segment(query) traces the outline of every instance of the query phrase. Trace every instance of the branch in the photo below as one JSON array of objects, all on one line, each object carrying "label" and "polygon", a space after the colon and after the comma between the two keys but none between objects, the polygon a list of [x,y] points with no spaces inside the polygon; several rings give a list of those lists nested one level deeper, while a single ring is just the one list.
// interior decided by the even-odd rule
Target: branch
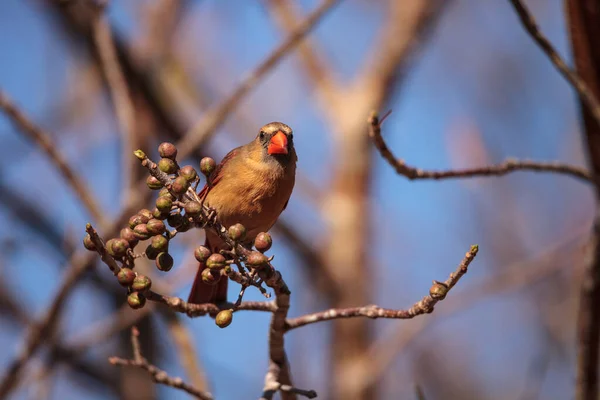
[{"label": "branch", "polygon": [[542,162],[526,160],[508,159],[499,164],[481,167],[458,170],[434,171],[430,171],[408,166],[403,160],[396,158],[387,145],[382,136],[381,129],[382,121],[374,112],[369,119],[369,135],[380,154],[396,171],[400,175],[404,176],[410,180],[425,179],[433,179],[435,180],[453,178],[465,178],[481,176],[501,176],[519,170],[523,170],[564,174],[571,176],[589,183],[592,182],[592,178],[591,173],[584,168],[556,162]]},{"label": "branch", "polygon": [[546,37],[540,31],[535,20],[530,12],[521,0],[509,0],[517,13],[521,23],[524,28],[541,49],[547,56],[551,62],[561,74],[573,87],[576,91],[582,102],[586,106],[598,125],[600,127],[600,103],[594,94],[585,82],[578,76],[576,72],[569,67]]},{"label": "branch", "polygon": [[17,128],[38,146],[44,152],[59,171],[67,183],[81,200],[84,205],[91,216],[104,227],[106,222],[103,213],[94,198],[92,193],[89,189],[69,165],[66,159],[52,141],[51,136],[41,128],[35,125],[12,101],[0,88],[0,107],[6,114]]},{"label": "branch", "polygon": [[478,245],[473,245],[467,253],[458,267],[449,277],[445,282],[434,281],[429,294],[408,309],[402,310],[385,309],[374,305],[341,309],[333,309],[306,315],[288,320],[286,328],[287,331],[317,322],[326,321],[343,318],[366,317],[374,319],[380,318],[399,319],[411,319],[419,315],[431,313],[437,303],[445,298],[448,293],[468,271],[468,267],[478,253]]},{"label": "branch", "polygon": [[341,0],[324,0],[322,4],[308,16],[286,40],[282,43],[253,71],[243,80],[229,97],[223,102],[208,110],[203,118],[186,133],[186,134],[176,145],[180,152],[179,157],[183,159],[193,152],[196,148],[205,144],[215,131],[224,121],[231,112],[252,89],[257,85],[259,81],[279,63],[287,54],[293,50],[296,46],[334,6],[338,4]]},{"label": "branch", "polygon": [[124,359],[117,357],[110,357],[109,361],[112,365],[125,366],[134,366],[145,370],[150,374],[154,382],[182,390],[197,398],[204,400],[213,400],[213,397],[210,393],[202,391],[184,382],[181,378],[169,376],[166,372],[151,364],[141,355],[139,340],[139,332],[136,327],[132,327],[131,332],[131,337],[133,352],[133,359]]}]

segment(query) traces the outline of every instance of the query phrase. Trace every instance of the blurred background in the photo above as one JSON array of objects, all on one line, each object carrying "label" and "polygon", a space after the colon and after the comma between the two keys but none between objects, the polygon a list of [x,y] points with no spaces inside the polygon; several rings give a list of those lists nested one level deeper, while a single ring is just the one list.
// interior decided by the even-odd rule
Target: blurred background
[{"label": "blurred background", "polygon": [[[313,324],[285,335],[295,386],[315,389],[323,399],[414,399],[418,390],[428,399],[572,399],[575,374],[575,322],[582,255],[592,218],[593,196],[588,185],[564,175],[518,171],[503,177],[409,182],[377,155],[366,134],[369,112],[394,110],[383,125],[383,135],[393,152],[410,165],[425,169],[465,168],[497,163],[511,157],[585,165],[575,98],[571,89],[522,29],[508,1],[453,0],[449,1],[326,1],[322,16],[303,42],[263,69],[248,92],[227,103],[240,85],[322,2],[314,1],[115,0],[107,2],[104,17],[86,0],[5,0],[0,3],[0,88],[33,122],[48,132],[51,140],[91,193],[92,209],[69,184],[44,151],[0,112],[0,140],[3,150],[0,204],[0,371],[5,371],[21,353],[30,324],[44,319],[58,292],[62,297],[54,319],[31,359],[21,366],[8,399],[185,399],[187,393],[152,383],[143,371],[113,367],[106,362],[109,356],[131,357],[128,328],[134,323],[139,327],[145,356],[172,375],[212,391],[218,399],[258,398],[268,364],[267,337],[269,315],[241,311],[228,329],[219,329],[210,318],[190,319],[154,304],[137,311],[127,308],[125,293],[98,258],[82,250],[85,222],[92,221],[103,236],[128,206],[149,207],[153,202],[137,181],[146,175],[130,153],[138,147],[157,159],[156,146],[166,140],[175,142],[196,128],[215,134],[187,143],[185,163],[197,166],[201,156],[220,158],[229,150],[252,139],[263,124],[277,119],[293,127],[299,159],[298,182],[288,207],[273,230],[275,263],[292,289],[291,317],[328,308],[373,304],[396,309],[407,308],[427,294],[432,280],[446,280],[472,244],[479,244],[480,252],[467,275],[432,314],[409,320],[358,320]],[[191,250],[203,241],[202,231],[182,234],[171,248],[176,267],[169,273],[151,272],[167,294],[187,298],[196,268]],[[528,0],[541,28],[567,61],[571,55],[561,0]],[[115,92],[99,38],[111,32],[130,98],[124,99]],[[60,290],[75,265],[81,265],[72,285]],[[247,290],[246,301],[263,299],[256,290]],[[235,298],[240,287],[232,283],[229,296]]]}]

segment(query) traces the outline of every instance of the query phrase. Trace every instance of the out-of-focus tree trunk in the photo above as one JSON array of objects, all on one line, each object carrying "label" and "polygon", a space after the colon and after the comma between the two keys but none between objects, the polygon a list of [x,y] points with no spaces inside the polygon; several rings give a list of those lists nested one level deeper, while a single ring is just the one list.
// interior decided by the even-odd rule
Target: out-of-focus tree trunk
[{"label": "out-of-focus tree trunk", "polygon": [[[600,330],[600,254],[600,206],[598,202],[600,195],[599,179],[600,175],[600,126],[587,109],[582,106],[583,127],[587,140],[589,161],[596,181],[596,206],[594,226],[592,233],[590,252],[586,259],[580,299],[577,331],[578,343],[577,387],[576,400],[596,400],[598,396],[598,365]],[[575,63],[578,73],[596,97],[600,99],[600,3],[596,0],[566,0],[566,9],[568,18]]]}]

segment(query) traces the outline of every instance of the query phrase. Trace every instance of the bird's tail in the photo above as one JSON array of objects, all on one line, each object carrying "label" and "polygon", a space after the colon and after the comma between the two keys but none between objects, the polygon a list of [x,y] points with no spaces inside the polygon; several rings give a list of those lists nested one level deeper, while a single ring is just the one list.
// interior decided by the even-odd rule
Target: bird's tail
[{"label": "bird's tail", "polygon": [[[188,300],[188,303],[197,304],[211,303],[216,304],[228,301],[227,300],[228,279],[225,277],[221,277],[216,285],[211,285],[207,284],[202,281],[202,271],[208,267],[202,263],[200,263]],[[214,253],[220,250],[211,246],[207,239],[204,245],[207,247]]]}]

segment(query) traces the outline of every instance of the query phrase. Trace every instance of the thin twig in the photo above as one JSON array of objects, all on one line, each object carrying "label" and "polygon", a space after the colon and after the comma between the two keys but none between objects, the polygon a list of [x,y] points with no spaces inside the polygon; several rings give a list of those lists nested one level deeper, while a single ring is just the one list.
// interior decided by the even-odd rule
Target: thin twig
[{"label": "thin twig", "polygon": [[105,6],[98,6],[97,15],[92,24],[92,34],[98,57],[100,67],[105,77],[122,135],[124,145],[122,151],[123,166],[121,170],[124,174],[124,193],[125,199],[129,199],[134,188],[135,181],[136,161],[131,157],[131,153],[139,146],[136,141],[135,108],[127,84],[125,77],[120,65],[114,41],[112,35],[112,31],[104,13]]},{"label": "thin twig", "polygon": [[374,112],[369,119],[369,134],[375,146],[383,158],[395,169],[397,173],[411,180],[424,179],[433,179],[435,180],[453,178],[466,178],[482,176],[501,176],[515,171],[522,170],[542,172],[548,172],[564,174],[577,178],[589,183],[593,181],[591,175],[585,168],[562,163],[556,161],[548,162],[543,162],[526,160],[508,159],[499,164],[474,168],[439,171],[425,170],[409,166],[402,160],[395,157],[383,139],[381,131],[381,123],[377,115]]},{"label": "thin twig", "polygon": [[166,372],[151,364],[143,357],[140,350],[139,338],[139,332],[136,327],[132,327],[131,332],[131,337],[133,352],[133,359],[125,359],[117,357],[110,357],[109,361],[112,365],[125,366],[134,366],[145,370],[150,374],[154,382],[175,388],[183,390],[191,395],[203,400],[212,400],[213,396],[209,393],[198,389],[184,382],[181,378],[169,376]]},{"label": "thin twig", "polygon": [[190,154],[198,147],[203,146],[231,112],[251,90],[255,87],[262,78],[269,72],[289,53],[296,48],[298,44],[336,4],[342,0],[326,0],[309,15],[286,40],[282,43],[241,82],[230,96],[223,102],[208,110],[198,123],[194,125],[176,145],[179,150],[179,157],[183,159]]},{"label": "thin twig", "polygon": [[90,214],[101,226],[105,227],[106,221],[104,215],[90,190],[69,165],[66,159],[53,142],[50,135],[41,128],[33,123],[14,103],[0,88],[0,107],[17,127],[45,153],[60,172],[65,180],[82,202]]},{"label": "thin twig", "polygon": [[588,86],[579,76],[574,70],[570,68],[547,38],[543,35],[531,13],[521,0],[509,0],[519,17],[521,24],[542,50],[565,79],[573,86],[581,100],[586,106],[600,127],[600,103]]},{"label": "thin twig", "polygon": [[475,257],[478,251],[478,245],[473,245],[454,272],[450,274],[449,278],[444,282],[440,282],[434,281],[433,285],[430,290],[430,294],[424,297],[407,310],[400,310],[386,309],[373,305],[341,309],[332,309],[303,316],[287,320],[286,330],[292,330],[310,324],[318,322],[342,318],[366,317],[374,319],[380,318],[401,319],[411,319],[419,315],[426,314],[433,312],[435,305],[446,297],[446,295],[456,284],[468,270],[468,267]]}]

